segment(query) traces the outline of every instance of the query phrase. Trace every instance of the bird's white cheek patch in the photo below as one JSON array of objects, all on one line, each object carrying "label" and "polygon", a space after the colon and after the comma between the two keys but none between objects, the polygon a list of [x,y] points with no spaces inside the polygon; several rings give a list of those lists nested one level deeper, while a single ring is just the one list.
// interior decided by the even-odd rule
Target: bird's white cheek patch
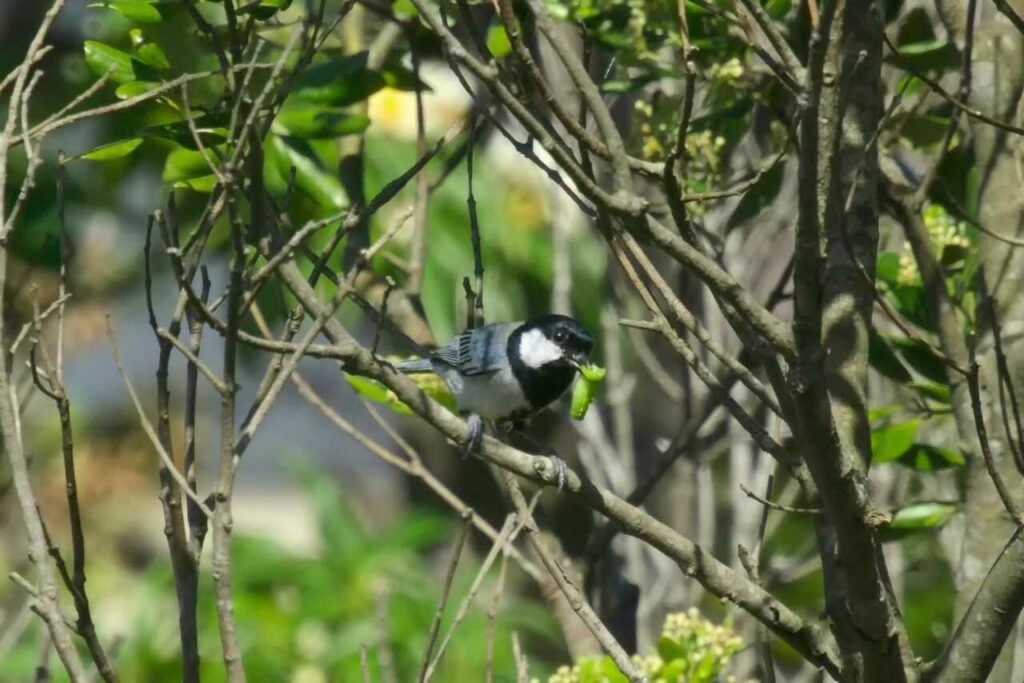
[{"label": "bird's white cheek patch", "polygon": [[549,339],[540,330],[534,329],[524,333],[519,340],[519,354],[524,364],[531,368],[539,368],[549,363],[563,358],[563,350]]}]

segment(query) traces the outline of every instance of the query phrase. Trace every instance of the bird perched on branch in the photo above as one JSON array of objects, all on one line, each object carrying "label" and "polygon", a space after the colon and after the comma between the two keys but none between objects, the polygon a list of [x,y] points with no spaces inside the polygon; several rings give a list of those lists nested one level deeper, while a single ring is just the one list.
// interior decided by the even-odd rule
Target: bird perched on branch
[{"label": "bird perched on branch", "polygon": [[570,317],[552,314],[532,319],[526,322],[496,323],[465,331],[445,346],[430,353],[426,358],[405,361],[394,365],[397,370],[406,374],[433,373],[442,378],[455,398],[461,414],[468,415],[469,436],[466,446],[468,452],[478,447],[483,435],[483,418],[498,423],[516,422],[543,408],[562,395],[571,384],[577,370],[586,365],[593,346],[592,336],[579,322]]}]

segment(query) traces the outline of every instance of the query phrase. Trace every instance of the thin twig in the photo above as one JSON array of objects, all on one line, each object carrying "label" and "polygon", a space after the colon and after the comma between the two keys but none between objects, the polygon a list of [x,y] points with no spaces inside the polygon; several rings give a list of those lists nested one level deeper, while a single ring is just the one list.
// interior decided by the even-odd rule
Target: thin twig
[{"label": "thin twig", "polygon": [[773,509],[778,511],[799,514],[807,514],[814,515],[821,514],[821,509],[817,508],[801,508],[782,505],[771,501],[764,497],[762,497],[752,491],[743,484],[739,484],[739,487],[746,496],[762,504],[767,509]]},{"label": "thin twig", "polygon": [[426,682],[433,650],[438,634],[450,593],[451,588],[462,551],[472,525],[473,511],[468,511],[461,516],[463,523],[456,541],[448,566],[442,586],[441,596],[431,624],[426,646],[417,680],[421,683]]},{"label": "thin twig", "polygon": [[467,179],[467,204],[471,241],[474,263],[475,289],[472,314],[467,311],[467,316],[472,315],[473,324],[470,329],[478,328],[485,324],[484,306],[484,272],[481,243],[480,228],[477,213],[477,205],[473,188],[473,169],[474,149],[477,131],[477,122],[475,118],[471,124],[466,157]]},{"label": "thin twig", "polygon": [[521,523],[525,528],[528,542],[553,578],[574,612],[578,615],[619,669],[633,683],[647,682],[647,677],[638,670],[625,651],[591,607],[577,587],[573,584],[565,570],[551,551],[537,536],[537,529],[528,505],[513,474],[502,469],[507,488]]},{"label": "thin twig", "polygon": [[496,626],[498,613],[503,595],[508,564],[507,560],[509,555],[507,551],[503,552],[497,582],[492,600],[487,612],[486,660],[485,667],[485,683],[493,683]]},{"label": "thin twig", "polygon": [[114,329],[109,315],[106,315],[106,331],[116,366],[139,418],[141,426],[154,447],[163,464],[170,474],[173,480],[207,517],[212,517],[212,512],[207,506],[190,488],[184,477],[177,469],[170,456],[163,447],[152,424],[146,415],[138,396],[124,368]]}]

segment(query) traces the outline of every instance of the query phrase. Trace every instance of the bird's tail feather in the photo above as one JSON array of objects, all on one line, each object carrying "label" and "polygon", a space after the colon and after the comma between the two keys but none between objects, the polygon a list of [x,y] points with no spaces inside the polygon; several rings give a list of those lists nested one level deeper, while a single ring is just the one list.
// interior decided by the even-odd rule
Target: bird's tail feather
[{"label": "bird's tail feather", "polygon": [[394,365],[396,370],[405,374],[409,374],[433,372],[433,366],[430,359],[423,358],[419,359],[412,359],[400,362]]}]

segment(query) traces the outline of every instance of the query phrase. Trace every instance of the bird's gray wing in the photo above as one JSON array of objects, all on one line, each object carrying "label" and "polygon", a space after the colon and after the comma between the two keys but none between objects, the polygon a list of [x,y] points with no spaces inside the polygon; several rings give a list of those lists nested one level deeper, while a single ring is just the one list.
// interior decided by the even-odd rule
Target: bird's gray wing
[{"label": "bird's gray wing", "polygon": [[515,323],[499,323],[464,331],[447,345],[435,351],[432,356],[457,369],[461,374],[469,376],[492,373],[507,365],[507,340],[509,334],[514,327]]}]

